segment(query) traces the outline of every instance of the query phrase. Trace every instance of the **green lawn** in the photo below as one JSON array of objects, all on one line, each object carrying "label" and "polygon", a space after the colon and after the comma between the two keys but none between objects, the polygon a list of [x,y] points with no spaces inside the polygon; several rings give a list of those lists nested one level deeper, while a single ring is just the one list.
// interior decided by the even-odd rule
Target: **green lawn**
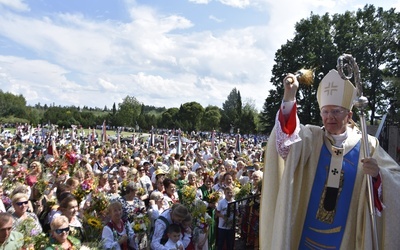
[{"label": "green lawn", "polygon": [[[122,133],[121,131],[121,138],[131,138],[133,133],[131,132],[127,132],[123,131]],[[115,137],[113,136],[117,137],[117,135],[115,131],[113,130],[107,130],[106,132],[108,136]],[[86,137],[87,137],[89,133],[92,133],[92,130],[87,129],[83,129],[84,132]],[[141,133],[143,134],[137,133],[135,133],[137,139],[140,136],[148,136],[148,134],[146,133]],[[97,135],[101,136],[102,131],[103,130],[97,129],[94,131],[98,134]],[[16,129],[14,128],[5,128],[5,130],[9,130],[14,134]],[[78,131],[81,132],[81,130]]]}]

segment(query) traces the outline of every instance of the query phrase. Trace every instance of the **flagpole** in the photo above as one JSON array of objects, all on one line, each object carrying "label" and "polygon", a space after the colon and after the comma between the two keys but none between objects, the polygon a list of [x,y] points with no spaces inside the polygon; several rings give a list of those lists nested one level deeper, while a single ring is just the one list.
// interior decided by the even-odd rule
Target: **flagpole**
[{"label": "flagpole", "polygon": [[182,150],[181,135],[181,129],[179,129],[178,132],[178,144],[177,153],[180,157],[182,154]]},{"label": "flagpole", "polygon": [[240,138],[241,138],[240,134],[240,130],[239,128],[236,136],[236,151],[238,154],[239,156],[241,153],[241,145]]},{"label": "flagpole", "polygon": [[215,149],[215,130],[212,131],[211,140],[211,151],[212,155],[214,155]]}]

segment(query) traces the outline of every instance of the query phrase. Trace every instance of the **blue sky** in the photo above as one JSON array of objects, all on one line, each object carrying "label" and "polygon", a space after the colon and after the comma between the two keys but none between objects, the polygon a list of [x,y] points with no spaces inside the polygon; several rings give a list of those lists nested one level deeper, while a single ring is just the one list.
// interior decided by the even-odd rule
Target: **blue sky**
[{"label": "blue sky", "polygon": [[308,18],[310,14],[343,13],[347,10],[354,11],[368,3],[386,9],[393,7],[400,10],[400,0],[371,1],[355,0],[279,0],[111,0],[0,0],[0,90],[23,95],[29,105],[42,104],[67,106],[112,107],[113,103],[119,104],[127,95],[134,96],[142,103],[159,107],[177,107],[186,102],[196,101],[204,107],[210,105],[221,106],[233,88],[239,89],[244,103],[249,103],[260,111],[272,85],[269,83],[276,50],[293,37],[295,23],[304,18]]}]

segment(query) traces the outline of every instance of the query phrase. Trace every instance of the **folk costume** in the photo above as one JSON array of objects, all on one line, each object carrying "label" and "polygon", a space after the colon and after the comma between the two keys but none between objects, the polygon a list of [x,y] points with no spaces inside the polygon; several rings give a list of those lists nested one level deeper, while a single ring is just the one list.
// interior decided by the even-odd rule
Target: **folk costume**
[{"label": "folk costume", "polygon": [[[367,186],[366,182],[367,176],[363,172],[361,160],[364,156],[360,130],[353,124],[349,124],[346,131],[340,135],[331,135],[322,127],[310,125],[301,125],[297,116],[296,103],[283,103],[276,117],[276,123],[269,139],[266,155],[262,191],[260,219],[260,249],[372,249],[371,219],[368,208]],[[379,145],[379,141],[371,136],[367,136],[372,158],[376,159],[380,168],[379,175],[373,180],[375,205],[376,209],[381,211],[381,216],[376,216],[378,236],[381,249],[396,249],[400,244],[400,238],[396,234],[400,229],[400,200],[397,194],[400,189],[400,167]],[[320,108],[326,105],[340,106],[350,110],[357,92],[350,81],[341,79],[336,70],[331,70],[321,82],[318,91],[318,100]]]}]

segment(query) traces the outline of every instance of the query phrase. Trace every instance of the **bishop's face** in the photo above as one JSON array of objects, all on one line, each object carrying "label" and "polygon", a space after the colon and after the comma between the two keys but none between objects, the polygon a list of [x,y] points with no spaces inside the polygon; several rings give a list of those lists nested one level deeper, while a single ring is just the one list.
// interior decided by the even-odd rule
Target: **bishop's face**
[{"label": "bishop's face", "polygon": [[344,133],[346,131],[346,127],[352,116],[352,111],[350,111],[342,107],[333,105],[325,105],[321,110],[321,115],[323,123],[325,128],[330,134],[337,135]]}]

